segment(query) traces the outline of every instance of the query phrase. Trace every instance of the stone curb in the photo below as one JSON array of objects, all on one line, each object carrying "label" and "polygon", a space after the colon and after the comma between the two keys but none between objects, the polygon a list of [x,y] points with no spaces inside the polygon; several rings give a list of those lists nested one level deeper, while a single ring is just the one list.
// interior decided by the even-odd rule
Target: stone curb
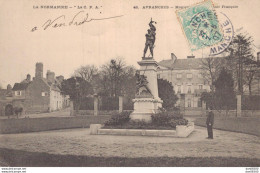
[{"label": "stone curb", "polygon": [[194,123],[192,122],[185,126],[178,126],[177,125],[176,130],[159,130],[141,129],[102,129],[101,130],[102,126],[101,124],[91,124],[90,127],[90,134],[93,135],[114,135],[133,136],[156,136],[161,137],[159,136],[166,137],[188,137],[194,130]]}]

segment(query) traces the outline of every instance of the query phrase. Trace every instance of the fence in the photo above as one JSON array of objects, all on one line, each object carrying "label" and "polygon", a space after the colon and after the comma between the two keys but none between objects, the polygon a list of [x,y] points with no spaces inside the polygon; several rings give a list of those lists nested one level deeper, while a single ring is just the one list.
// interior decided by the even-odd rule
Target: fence
[{"label": "fence", "polygon": [[243,95],[241,101],[242,99],[242,110],[260,110],[260,95]]},{"label": "fence", "polygon": [[73,106],[71,108],[71,115],[111,115],[112,112],[116,111],[121,112],[124,110],[133,110],[133,103],[131,98],[129,98],[121,96],[114,98],[116,97],[100,97],[96,96],[94,97],[86,98],[82,100],[80,107],[81,108],[77,111],[75,110],[76,106],[72,103],[70,104],[75,106]]}]

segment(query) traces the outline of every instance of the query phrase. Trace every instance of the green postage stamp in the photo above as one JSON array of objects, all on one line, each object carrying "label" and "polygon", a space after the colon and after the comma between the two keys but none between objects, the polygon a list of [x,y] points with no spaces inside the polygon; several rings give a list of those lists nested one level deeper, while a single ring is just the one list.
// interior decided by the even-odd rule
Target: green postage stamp
[{"label": "green postage stamp", "polygon": [[214,9],[212,2],[208,0],[201,3],[180,11],[177,11],[177,15],[180,22],[182,26],[184,32],[190,45],[191,51],[194,51],[202,48],[211,46],[216,44],[223,40],[223,36],[222,31],[215,12]]}]

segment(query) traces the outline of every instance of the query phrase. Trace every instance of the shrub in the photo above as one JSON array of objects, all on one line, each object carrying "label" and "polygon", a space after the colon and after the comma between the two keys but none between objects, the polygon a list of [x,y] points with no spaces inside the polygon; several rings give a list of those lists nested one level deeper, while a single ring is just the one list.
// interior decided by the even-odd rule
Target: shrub
[{"label": "shrub", "polygon": [[163,100],[162,107],[169,111],[170,110],[174,109],[175,108],[174,104],[175,105],[178,99],[178,97],[175,93],[171,82],[168,81],[163,79],[158,79],[158,91],[159,97]]},{"label": "shrub", "polygon": [[148,123],[144,121],[130,121],[130,117],[131,111],[125,111],[121,113],[116,112],[112,113],[112,117],[107,121],[104,124],[106,129],[107,128],[115,128],[144,129],[175,129],[177,125],[186,125],[188,124],[188,120],[184,119],[182,115],[177,111],[173,111],[169,112],[164,110],[165,109],[161,109],[160,112],[152,115],[152,122]]},{"label": "shrub", "polygon": [[120,113],[116,112],[112,113],[112,116],[109,120],[105,122],[105,126],[123,125],[124,124],[128,122],[129,122],[130,118],[130,113],[132,112],[128,111],[124,111]]},{"label": "shrub", "polygon": [[166,111],[163,109],[161,109],[160,112],[152,115],[152,124],[154,124],[158,126],[169,126],[175,128],[176,128],[177,125],[186,125],[188,124],[188,120],[184,119],[182,113],[181,115],[179,111],[174,111],[168,112],[170,111]]},{"label": "shrub", "polygon": [[176,128],[177,125],[187,125],[188,124],[188,120],[187,120],[183,118],[184,119],[174,119],[170,120],[169,124],[168,125],[174,128]]},{"label": "shrub", "polygon": [[167,114],[169,113],[165,111],[164,112],[160,112],[155,114],[153,114],[151,118],[152,118],[152,123],[158,125],[167,125],[170,121],[172,119],[171,115]]}]

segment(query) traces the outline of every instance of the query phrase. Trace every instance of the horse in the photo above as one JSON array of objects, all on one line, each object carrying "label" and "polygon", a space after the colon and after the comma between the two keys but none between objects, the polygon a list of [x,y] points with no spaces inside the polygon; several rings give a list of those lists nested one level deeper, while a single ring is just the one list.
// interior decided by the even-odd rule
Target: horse
[{"label": "horse", "polygon": [[21,107],[15,107],[14,106],[13,111],[17,117],[18,119],[18,115],[21,115],[23,111],[23,108]]}]

